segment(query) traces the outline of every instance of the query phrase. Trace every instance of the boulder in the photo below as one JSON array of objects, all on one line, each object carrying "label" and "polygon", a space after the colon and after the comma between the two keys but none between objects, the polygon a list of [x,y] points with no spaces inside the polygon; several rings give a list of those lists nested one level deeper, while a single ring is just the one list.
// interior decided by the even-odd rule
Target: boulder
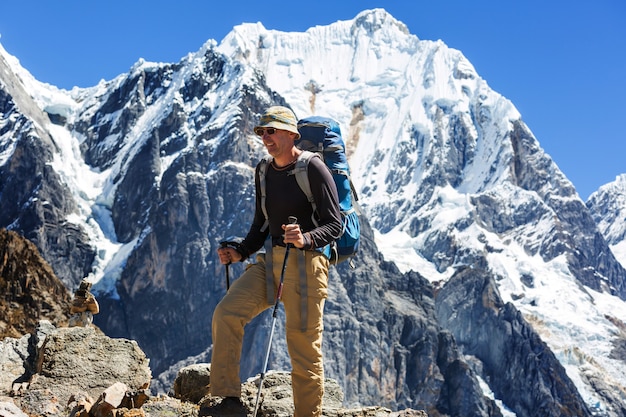
[{"label": "boulder", "polygon": [[[264,377],[261,393],[259,408],[259,416],[266,416],[275,415],[286,416],[293,415],[294,410],[291,380],[291,373],[283,371],[271,371]],[[332,379],[326,378],[324,386],[325,390],[323,400],[323,409],[328,416],[329,410],[336,410],[342,408],[343,398],[343,392],[336,381]],[[242,386],[242,400],[252,410],[254,410],[260,376],[247,380]]]},{"label": "boulder", "polygon": [[174,398],[194,403],[199,403],[202,399],[204,397],[209,394],[210,374],[210,364],[205,363],[201,363],[188,366],[181,369],[177,375],[172,388]]},{"label": "boulder", "polygon": [[148,359],[135,341],[111,338],[101,334],[92,327],[73,327],[69,328],[60,328],[48,336],[37,354],[36,378],[32,378],[29,390],[49,388],[54,396],[63,404],[67,403],[72,394],[76,392],[85,391],[94,398],[98,398],[103,391],[118,382],[125,384],[132,390],[146,389],[149,385],[151,377]]},{"label": "boulder", "polygon": [[89,417],[89,413],[95,401],[88,394],[82,393],[78,393],[70,397],[67,408],[70,410],[69,417]]},{"label": "boulder", "polygon": [[91,409],[90,414],[94,417],[108,417],[114,409],[119,408],[128,389],[125,383],[116,382],[104,391]]}]

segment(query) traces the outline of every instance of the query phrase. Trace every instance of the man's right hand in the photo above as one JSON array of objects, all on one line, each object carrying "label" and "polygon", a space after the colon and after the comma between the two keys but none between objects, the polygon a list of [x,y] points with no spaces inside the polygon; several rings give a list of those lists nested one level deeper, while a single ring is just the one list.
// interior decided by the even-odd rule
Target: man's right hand
[{"label": "man's right hand", "polygon": [[221,247],[217,249],[217,250],[220,261],[222,264],[227,265],[232,263],[241,261],[242,255],[233,248],[231,247]]}]

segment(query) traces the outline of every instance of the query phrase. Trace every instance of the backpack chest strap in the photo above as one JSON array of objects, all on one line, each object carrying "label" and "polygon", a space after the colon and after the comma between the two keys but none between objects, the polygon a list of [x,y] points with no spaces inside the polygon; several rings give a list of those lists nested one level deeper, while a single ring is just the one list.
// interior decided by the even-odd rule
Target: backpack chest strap
[{"label": "backpack chest strap", "polygon": [[267,155],[260,161],[258,175],[259,173],[259,182],[261,198],[261,208],[263,212],[265,219],[264,225],[262,226],[261,231],[265,231],[269,226],[268,215],[266,205],[267,196],[266,185],[266,176],[269,165],[272,159],[272,156]]},{"label": "backpack chest strap", "polygon": [[312,207],[312,213],[311,218],[313,223],[316,227],[319,225],[314,214],[317,212],[317,208],[312,191],[308,175],[308,167],[310,160],[314,157],[319,157],[319,155],[315,153],[307,151],[302,151],[296,163],[293,173],[300,188],[306,196]]}]

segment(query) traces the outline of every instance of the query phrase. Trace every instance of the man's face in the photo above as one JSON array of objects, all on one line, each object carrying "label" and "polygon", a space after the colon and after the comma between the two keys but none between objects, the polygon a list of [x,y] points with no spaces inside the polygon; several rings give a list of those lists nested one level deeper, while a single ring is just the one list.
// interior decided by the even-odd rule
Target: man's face
[{"label": "man's face", "polygon": [[[285,130],[270,128],[265,128],[262,137],[263,142],[269,154],[276,158],[287,154],[292,149],[295,137],[294,133]],[[270,132],[274,132],[271,135]]]}]

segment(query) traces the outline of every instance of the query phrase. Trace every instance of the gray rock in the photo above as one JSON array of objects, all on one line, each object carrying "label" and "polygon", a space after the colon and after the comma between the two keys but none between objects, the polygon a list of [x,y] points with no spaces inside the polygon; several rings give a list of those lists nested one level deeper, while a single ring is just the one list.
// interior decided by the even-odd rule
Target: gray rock
[{"label": "gray rock", "polygon": [[115,409],[120,407],[128,389],[125,383],[116,382],[105,390],[104,391],[90,410],[90,414],[97,417],[106,417]]},{"label": "gray rock", "polygon": [[28,357],[28,349],[30,336],[28,335],[19,339],[11,338],[6,338],[0,342],[0,394],[7,394],[12,391],[14,384],[18,384],[24,381],[27,377],[27,365],[25,361]]},{"label": "gray rock", "polygon": [[185,367],[180,370],[173,384],[173,396],[178,399],[185,401],[196,403],[200,402],[202,398],[209,394],[210,374],[210,364],[200,363],[202,364],[196,364]]},{"label": "gray rock", "polygon": [[28,415],[23,412],[18,406],[9,399],[0,397],[0,416],[5,417],[28,417]]},{"label": "gray rock", "polygon": [[149,385],[151,375],[149,361],[135,341],[123,339],[114,339],[98,333],[94,328],[71,327],[73,328],[61,328],[47,337],[37,356],[37,374],[30,385],[29,390],[49,388],[62,404],[66,404],[73,392],[86,391],[93,397],[98,398],[102,391],[117,382],[125,383],[131,389],[146,389]]},{"label": "gray rock", "polygon": [[192,403],[179,400],[168,396],[161,395],[150,398],[142,407],[146,417],[197,417],[198,413],[198,406]]}]

